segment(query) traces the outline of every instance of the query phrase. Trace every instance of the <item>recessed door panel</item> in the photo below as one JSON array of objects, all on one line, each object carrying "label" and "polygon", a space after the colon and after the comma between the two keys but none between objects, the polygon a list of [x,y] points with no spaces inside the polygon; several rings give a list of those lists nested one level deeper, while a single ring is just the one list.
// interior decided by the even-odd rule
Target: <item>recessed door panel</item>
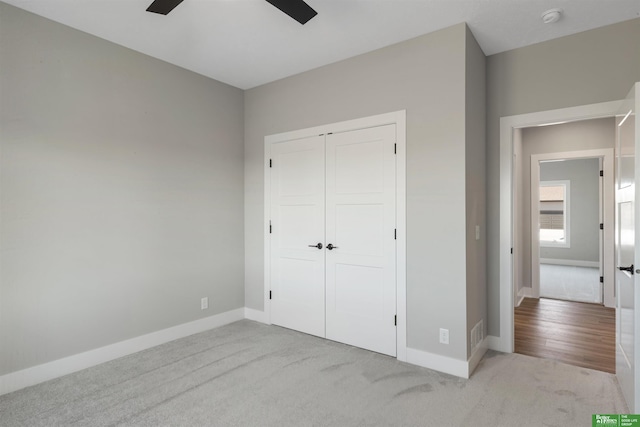
[{"label": "recessed door panel", "polygon": [[[618,271],[619,299],[619,330],[618,328],[620,350],[623,354],[625,361],[632,361],[634,353],[634,321],[634,293],[633,278],[630,272]],[[630,266],[633,264],[634,252],[634,221],[633,202],[627,201],[618,204],[618,266]]]},{"label": "recessed door panel", "polygon": [[[335,194],[358,194],[383,193],[385,189],[384,182],[384,176],[380,168],[384,163],[384,140],[374,138],[370,140],[361,140],[336,146],[331,159],[335,167],[333,171],[335,175]],[[368,131],[354,131],[356,132],[369,132]]]},{"label": "recessed door panel", "polygon": [[[298,147],[293,148],[294,151],[287,152],[279,152],[274,155],[277,168],[276,173],[279,197],[284,197],[309,196],[313,198],[317,195],[317,191],[324,187],[324,170],[320,175],[312,172],[319,171],[320,165],[324,163],[320,157],[323,153],[319,153],[318,147],[311,146],[305,149]],[[287,142],[280,146],[282,151],[286,147],[290,147],[296,142]],[[322,144],[321,140],[318,144]]]},{"label": "recessed door panel", "polygon": [[340,204],[335,207],[335,241],[341,243],[341,253],[346,254],[369,256],[382,257],[384,252],[384,242],[383,229],[375,225],[384,222],[384,204]]},{"label": "recessed door panel", "polygon": [[617,153],[618,165],[617,169],[619,178],[618,183],[618,188],[621,189],[634,185],[635,181],[635,116],[630,105],[628,111],[624,107],[617,119],[617,123],[618,127],[617,132]]},{"label": "recessed door panel", "polygon": [[321,277],[325,274],[322,269],[318,268],[317,263],[313,260],[298,258],[289,258],[281,257],[279,261],[278,270],[280,271],[278,295],[278,299],[285,304],[292,304],[307,310],[315,310],[316,305],[315,301],[320,300],[324,298],[324,289],[314,285],[314,281],[308,280],[309,271]]},{"label": "recessed door panel", "polygon": [[334,307],[336,313],[347,316],[354,316],[359,317],[365,320],[368,318],[375,318],[384,307],[385,303],[384,298],[384,276],[381,268],[373,268],[370,266],[365,266],[350,264],[337,264],[335,267],[335,287],[334,300],[327,304]]},{"label": "recessed door panel", "polygon": [[324,222],[323,212],[319,212],[317,204],[309,205],[282,205],[279,207],[278,226],[278,236],[280,240],[280,250],[299,250],[308,247],[308,243],[313,243],[313,237],[321,238],[321,235],[316,236],[312,236],[314,229]]}]

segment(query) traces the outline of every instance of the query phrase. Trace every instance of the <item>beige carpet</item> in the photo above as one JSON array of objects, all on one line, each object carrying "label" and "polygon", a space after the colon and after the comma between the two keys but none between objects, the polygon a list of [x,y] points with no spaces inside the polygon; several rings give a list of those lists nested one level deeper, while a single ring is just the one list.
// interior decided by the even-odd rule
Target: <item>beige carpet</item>
[{"label": "beige carpet", "polygon": [[395,426],[590,426],[593,413],[623,413],[627,411],[615,377],[609,374],[516,354],[488,353],[471,379],[466,380],[399,362],[395,359],[276,327],[248,321],[241,321],[224,327],[182,339],[108,363],[0,397],[0,426]]}]

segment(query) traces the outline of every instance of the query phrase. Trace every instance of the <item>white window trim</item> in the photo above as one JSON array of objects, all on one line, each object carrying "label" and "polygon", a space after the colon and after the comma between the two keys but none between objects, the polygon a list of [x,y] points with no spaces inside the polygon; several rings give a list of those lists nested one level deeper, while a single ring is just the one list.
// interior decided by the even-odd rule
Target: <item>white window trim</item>
[{"label": "white window trim", "polygon": [[[570,235],[571,237],[570,228],[570,180],[555,180],[551,181],[539,181],[539,185],[538,188],[544,186],[560,186],[564,187],[563,216],[563,228],[565,232],[565,238],[564,242],[555,242],[539,240],[540,243],[540,247],[567,248],[570,248]],[[540,233],[540,217],[539,208],[535,213],[537,217],[537,221],[532,221],[532,224],[537,224],[537,235],[539,239]],[[539,206],[539,191],[538,194],[536,206]],[[532,209],[532,218],[534,213],[535,209]],[[533,180],[532,182],[532,188],[534,185]]]}]

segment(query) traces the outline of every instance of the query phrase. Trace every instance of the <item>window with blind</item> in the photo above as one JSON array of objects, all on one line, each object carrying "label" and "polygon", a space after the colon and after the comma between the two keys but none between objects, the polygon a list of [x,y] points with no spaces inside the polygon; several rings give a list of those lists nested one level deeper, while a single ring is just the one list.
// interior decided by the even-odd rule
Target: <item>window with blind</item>
[{"label": "window with blind", "polygon": [[569,217],[568,210],[569,188],[569,181],[541,181],[539,189],[540,238],[540,246],[569,247]]}]

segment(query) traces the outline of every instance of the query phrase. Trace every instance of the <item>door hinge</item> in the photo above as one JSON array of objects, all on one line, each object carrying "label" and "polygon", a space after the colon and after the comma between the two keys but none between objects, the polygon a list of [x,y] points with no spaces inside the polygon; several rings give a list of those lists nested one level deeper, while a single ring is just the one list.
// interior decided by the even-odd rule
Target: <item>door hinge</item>
[{"label": "door hinge", "polygon": [[397,240],[397,229],[394,229],[394,240]]},{"label": "door hinge", "polygon": [[603,171],[604,170],[600,170],[599,172],[599,176],[602,177],[604,176]]},{"label": "door hinge", "polygon": [[269,233],[272,234],[272,225],[270,220],[269,223]]},{"label": "door hinge", "polygon": [[511,248],[510,251],[511,254],[513,254],[513,248]]},{"label": "door hinge", "polygon": [[599,278],[600,283],[604,283],[604,278],[605,277],[601,276]]},{"label": "door hinge", "polygon": [[394,143],[394,154],[397,154],[397,145],[398,144]]},{"label": "door hinge", "polygon": [[604,224],[602,223],[599,224],[599,229],[602,230],[604,229]]},{"label": "door hinge", "polygon": [[269,294],[269,298],[271,301],[272,297],[272,292],[270,289]]},{"label": "door hinge", "polygon": [[269,159],[269,167],[272,168],[272,159]]},{"label": "door hinge", "polygon": [[394,326],[397,326],[397,315],[394,315]]}]

